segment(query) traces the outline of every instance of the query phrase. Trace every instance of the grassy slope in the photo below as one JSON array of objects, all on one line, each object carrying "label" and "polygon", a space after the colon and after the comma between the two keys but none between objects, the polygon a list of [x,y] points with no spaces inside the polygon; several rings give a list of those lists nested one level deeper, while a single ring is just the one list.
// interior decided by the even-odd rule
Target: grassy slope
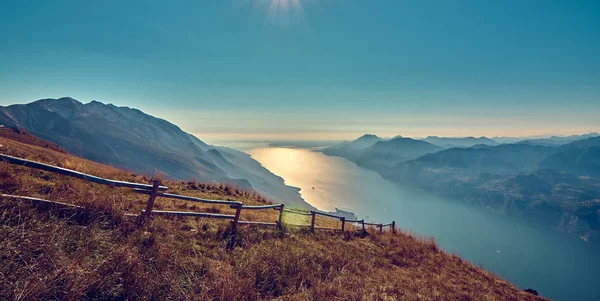
[{"label": "grassy slope", "polygon": [[[155,218],[150,225],[139,226],[133,218],[123,217],[123,212],[137,212],[144,207],[147,196],[134,194],[128,189],[110,188],[44,172],[0,163],[0,192],[37,197],[82,205],[87,209],[77,211],[32,205],[26,202],[0,199],[0,295],[10,299],[50,299],[113,298],[225,300],[242,299],[391,300],[451,299],[456,300],[534,300],[539,298],[522,291],[498,277],[441,250],[432,242],[403,233],[396,235],[389,233],[361,236],[358,232],[341,234],[322,231],[312,234],[302,230],[280,230],[240,225],[237,247],[228,253],[224,247],[229,237],[227,221],[197,218]],[[0,138],[1,152],[114,179],[147,182],[148,178],[40,147]],[[200,197],[239,200],[252,205],[266,203],[262,197],[231,188],[184,182],[165,182],[171,192]],[[224,206],[204,206],[186,202],[159,199],[156,205],[158,209],[199,210],[214,212],[231,212]],[[241,214],[244,220],[274,221],[277,217],[277,211],[248,211]],[[335,226],[330,219],[318,219],[320,226]]]},{"label": "grassy slope", "polygon": [[60,152],[67,153],[57,145],[53,143],[43,140],[29,133],[23,129],[19,128],[14,128],[0,127],[0,137],[2,137],[28,144],[33,145],[39,146]]}]

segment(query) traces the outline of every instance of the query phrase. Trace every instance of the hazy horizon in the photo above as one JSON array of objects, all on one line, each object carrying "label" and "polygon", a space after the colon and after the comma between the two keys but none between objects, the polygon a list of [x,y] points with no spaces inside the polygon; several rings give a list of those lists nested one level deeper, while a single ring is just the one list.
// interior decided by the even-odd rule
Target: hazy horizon
[{"label": "hazy horizon", "polygon": [[[399,136],[416,139],[421,139],[432,136],[451,138],[479,137],[496,138],[545,138],[553,136],[559,136],[582,135],[600,132],[600,127],[585,130],[577,129],[562,129],[555,131],[524,128],[513,131],[505,131],[497,129],[479,130],[461,129],[457,131],[453,128],[440,130],[431,129],[415,130],[415,129],[398,132],[381,131],[377,132],[362,131],[354,132],[289,132],[285,133],[269,132],[256,133],[248,132],[243,133],[229,132],[193,132],[189,129],[182,126],[176,122],[176,118],[165,117],[161,112],[152,113],[139,108],[126,105],[115,104],[110,102],[104,103],[130,108],[139,109],[155,117],[164,119],[182,128],[183,130],[192,134],[204,141],[212,144],[241,142],[260,143],[282,142],[285,141],[291,142],[326,141],[334,143],[344,141],[354,140],[364,135],[369,134],[375,135],[385,139],[389,139]],[[73,98],[85,104],[92,101],[83,101],[74,97],[68,96],[61,96],[53,99],[66,98]],[[6,106],[16,104],[25,104],[41,99],[38,99],[27,102],[17,103],[2,103],[1,105]]]}]

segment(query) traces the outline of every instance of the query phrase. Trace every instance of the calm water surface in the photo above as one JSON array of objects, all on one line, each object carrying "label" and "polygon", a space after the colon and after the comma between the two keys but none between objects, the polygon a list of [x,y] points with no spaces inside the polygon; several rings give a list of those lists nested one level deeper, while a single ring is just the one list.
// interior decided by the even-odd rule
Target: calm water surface
[{"label": "calm water surface", "polygon": [[347,160],[304,149],[276,148],[259,148],[248,152],[269,170],[285,179],[286,184],[301,188],[302,197],[318,209],[332,211],[336,208],[355,212],[359,218],[385,223],[394,220],[402,228],[421,235],[432,236],[441,247],[507,279],[521,288],[530,287],[536,289],[545,296],[558,300],[600,300],[600,244],[587,243],[580,239],[539,225],[508,217],[489,210],[454,200],[439,197],[429,193],[398,185],[384,179],[375,172],[361,168]]}]

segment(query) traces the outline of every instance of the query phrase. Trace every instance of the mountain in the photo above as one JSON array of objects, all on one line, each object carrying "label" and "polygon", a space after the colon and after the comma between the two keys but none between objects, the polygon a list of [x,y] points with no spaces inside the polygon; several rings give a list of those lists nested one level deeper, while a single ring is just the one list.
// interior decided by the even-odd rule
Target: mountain
[{"label": "mountain", "polygon": [[570,143],[560,147],[557,152],[549,156],[539,163],[540,168],[544,168],[560,170],[572,173],[577,175],[584,176],[600,177],[600,137],[596,137]]},{"label": "mountain", "polygon": [[470,147],[476,145],[485,145],[494,146],[499,144],[499,143],[489,138],[485,137],[481,137],[477,138],[473,137],[453,138],[442,137],[432,136],[428,136],[428,137],[420,140],[445,148],[464,147]]},{"label": "mountain", "polygon": [[23,128],[41,139],[55,143],[70,153],[101,163],[142,173],[152,173],[159,171],[173,179],[194,179],[204,182],[226,182],[231,183],[243,189],[253,189],[270,198],[278,201],[303,207],[310,208],[301,198],[296,188],[285,186],[282,179],[274,175],[248,156],[244,156],[231,149],[214,147],[187,133],[168,121],[146,114],[139,110],[126,107],[120,107],[95,101],[85,104],[71,98],[66,97],[58,99],[43,99],[28,104],[0,107],[0,124],[6,127],[18,127]]},{"label": "mountain", "polygon": [[379,141],[366,149],[358,157],[355,161],[358,165],[370,168],[387,167],[392,166],[398,163],[410,160],[429,153],[433,153],[442,150],[443,148],[424,141],[401,137],[386,141]]},{"label": "mountain", "polygon": [[477,145],[471,148],[453,148],[422,156],[414,160],[409,164],[419,165],[423,168],[436,170],[447,169],[451,169],[462,174],[470,174],[484,172],[491,172],[503,174],[524,170],[534,167],[537,163],[556,151],[554,148],[544,146],[521,144],[504,144],[493,147],[484,147]]},{"label": "mountain", "polygon": [[384,140],[376,135],[366,134],[353,141],[348,141],[337,144],[324,149],[321,151],[326,155],[342,157],[352,161],[356,160],[367,148],[373,145],[378,142]]},{"label": "mountain", "polygon": [[581,140],[600,136],[600,134],[595,132],[586,134],[565,136],[553,136],[549,137],[542,135],[533,136],[525,137],[492,137],[493,140],[499,143],[519,143],[540,145],[551,146],[558,146]]},{"label": "mountain", "polygon": [[581,135],[561,136],[552,136],[548,138],[530,139],[518,142],[520,143],[529,144],[543,145],[552,146],[558,146],[567,144],[578,141],[596,137],[600,137],[600,134],[593,132],[595,133],[590,133]]}]

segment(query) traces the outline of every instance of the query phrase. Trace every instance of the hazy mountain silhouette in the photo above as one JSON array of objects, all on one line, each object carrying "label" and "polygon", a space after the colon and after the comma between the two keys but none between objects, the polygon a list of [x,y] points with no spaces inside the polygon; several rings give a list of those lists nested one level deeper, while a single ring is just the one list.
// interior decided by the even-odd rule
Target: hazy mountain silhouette
[{"label": "hazy mountain silhouette", "polygon": [[488,147],[477,145],[471,148],[453,148],[422,156],[412,161],[411,164],[417,164],[429,169],[460,169],[461,173],[476,173],[483,172],[508,173],[529,169],[535,166],[549,155],[555,152],[555,148],[543,146],[522,144],[506,144],[493,147]]},{"label": "hazy mountain silhouette", "polygon": [[559,147],[557,152],[549,156],[539,163],[539,167],[560,170],[583,176],[589,176],[600,177],[600,137],[596,137],[570,143]]},{"label": "hazy mountain silhouette", "polygon": [[500,144],[499,143],[489,138],[485,137],[481,137],[477,138],[473,137],[451,138],[433,136],[429,136],[421,140],[444,148],[463,147],[470,147],[476,145],[488,145],[492,146]]},{"label": "hazy mountain silhouette", "polygon": [[322,150],[322,152],[328,155],[335,156],[343,157],[352,161],[356,160],[368,147],[370,147],[379,141],[382,141],[383,139],[375,135],[370,134],[366,134],[353,141],[348,141],[337,144],[329,147]]},{"label": "hazy mountain silhouette", "polygon": [[379,141],[364,150],[355,161],[358,165],[376,169],[378,167],[389,167],[401,162],[407,161],[429,153],[433,153],[443,149],[443,148],[424,141],[400,137],[387,141]]},{"label": "hazy mountain silhouette", "polygon": [[210,146],[165,120],[153,117],[136,109],[105,104],[95,101],[85,104],[67,97],[58,99],[43,99],[28,104],[0,107],[0,124],[9,127],[22,127],[34,135],[58,145],[73,154],[95,161],[138,172],[152,173],[158,170],[171,178],[215,182],[229,182],[246,189],[255,189],[267,197],[283,202],[309,207],[301,198],[296,188],[285,186],[282,179],[274,175],[248,156],[230,149]]},{"label": "hazy mountain silhouette", "polygon": [[552,146],[558,146],[566,144],[577,141],[600,136],[597,132],[594,132],[586,134],[565,136],[553,136],[549,137],[545,135],[541,135],[524,137],[492,137],[493,140],[499,143],[509,144],[510,143],[520,143],[541,145]]},{"label": "hazy mountain silhouette", "polygon": [[391,139],[384,139],[374,135],[366,134],[355,140],[340,143],[324,149],[321,151],[327,155],[343,157],[352,161],[362,166],[374,169],[381,167],[391,167],[397,163],[413,159],[425,154],[438,151],[444,148],[436,146],[424,141],[398,136]]},{"label": "hazy mountain silhouette", "polygon": [[543,145],[552,146],[558,146],[567,144],[578,141],[583,140],[590,138],[599,137],[600,134],[594,132],[594,133],[585,134],[581,135],[575,135],[560,137],[562,136],[552,136],[548,138],[530,139],[521,141],[518,143],[529,144]]}]

